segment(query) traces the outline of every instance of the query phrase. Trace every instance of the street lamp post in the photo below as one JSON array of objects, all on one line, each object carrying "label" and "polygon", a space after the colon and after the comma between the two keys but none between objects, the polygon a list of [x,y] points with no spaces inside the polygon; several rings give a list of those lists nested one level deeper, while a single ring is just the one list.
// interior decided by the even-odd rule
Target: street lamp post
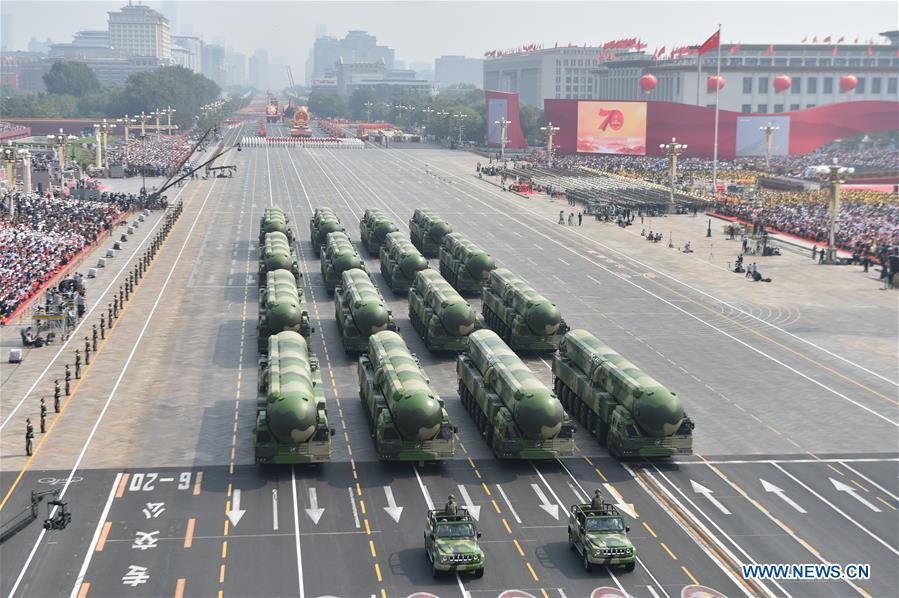
[{"label": "street lamp post", "polygon": [[15,184],[15,180],[16,150],[10,141],[2,150],[4,160],[6,164],[7,172],[7,186],[6,197],[8,200],[8,211],[10,217],[14,216],[15,206],[14,194]]},{"label": "street lamp post", "polygon": [[96,149],[95,154],[95,164],[97,168],[102,168],[102,134],[101,125],[97,123],[93,125],[95,132]]},{"label": "street lamp post", "polygon": [[546,126],[540,127],[540,131],[544,132],[547,138],[547,151],[548,167],[552,168],[552,160],[555,147],[553,144],[553,137],[560,131],[560,127],[556,126],[550,121]]},{"label": "street lamp post", "polygon": [[141,137],[145,136],[146,132],[145,128],[146,122],[151,116],[142,111],[138,117],[140,121],[140,127]]},{"label": "street lamp post", "polygon": [[167,117],[167,132],[170,136],[172,133],[172,127],[171,120],[172,114],[177,111],[169,106],[164,110]]},{"label": "street lamp post", "polygon": [[66,161],[66,146],[78,138],[73,135],[66,135],[61,127],[58,134],[48,134],[47,139],[51,144],[55,142],[57,144],[59,181],[60,188],[65,186],[64,174]]},{"label": "street lamp post", "polygon": [[501,147],[500,158],[504,165],[505,163],[505,148],[507,141],[507,129],[511,122],[503,116],[500,120],[494,122],[494,124],[498,125],[500,129],[500,149]]},{"label": "street lamp post", "polygon": [[779,130],[779,127],[770,122],[767,125],[760,127],[760,131],[764,132],[766,137],[766,170],[770,171],[770,160],[773,137],[774,133]]},{"label": "street lamp post", "polygon": [[451,115],[454,119],[458,120],[459,132],[458,142],[461,147],[462,144],[463,124],[464,120],[469,116],[461,111]]},{"label": "street lamp post", "polygon": [[677,157],[687,149],[688,145],[677,142],[673,136],[671,142],[660,144],[659,148],[665,152],[669,159],[669,181],[670,203],[669,209],[672,213],[675,211],[674,188],[676,176],[677,161]]},{"label": "street lamp post", "polygon": [[846,182],[842,175],[854,173],[854,168],[850,167],[844,167],[839,165],[835,157],[832,163],[826,167],[827,179],[830,189],[830,203],[829,207],[830,215],[830,221],[826,262],[829,264],[835,264],[837,255],[835,243],[836,221],[840,206],[840,185]]},{"label": "street lamp post", "polygon": [[25,194],[30,193],[32,189],[31,178],[32,155],[28,149],[22,149],[18,150],[18,154],[22,161],[23,167],[23,190]]},{"label": "street lamp post", "polygon": [[372,109],[375,105],[374,102],[368,101],[363,104],[364,108],[365,106],[367,117],[367,122],[371,122],[372,117],[371,115]]},{"label": "street lamp post", "polygon": [[103,155],[105,159],[106,164],[104,165],[108,166],[108,158],[107,151],[109,146],[109,142],[108,138],[110,130],[116,128],[116,124],[114,123],[108,122],[105,117],[102,122],[104,150]]},{"label": "street lamp post", "polygon": [[160,118],[163,114],[164,113],[160,110],[155,110],[152,114],[155,118],[155,131],[157,135],[159,134],[160,130]]}]

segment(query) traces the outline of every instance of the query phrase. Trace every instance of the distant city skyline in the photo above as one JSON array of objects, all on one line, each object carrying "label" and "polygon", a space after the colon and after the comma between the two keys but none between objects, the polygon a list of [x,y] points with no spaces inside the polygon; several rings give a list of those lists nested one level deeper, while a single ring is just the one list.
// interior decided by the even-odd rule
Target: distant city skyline
[{"label": "distant city skyline", "polygon": [[[430,62],[443,55],[460,55],[480,59],[486,50],[511,48],[530,43],[598,44],[611,39],[638,36],[653,48],[700,43],[721,23],[723,42],[760,43],[799,43],[803,37],[845,36],[847,44],[858,38],[883,43],[878,33],[895,27],[899,14],[896,2],[736,2],[450,2],[320,2],[168,1],[143,3],[163,12],[175,22],[173,33],[189,32],[213,43],[222,43],[232,51],[249,56],[259,49],[265,50],[273,61],[278,57],[291,66],[296,80],[304,80],[306,58],[322,25],[332,37],[342,37],[350,30],[364,30],[377,37],[379,43],[395,49],[397,58],[407,64]],[[110,2],[84,1],[5,0],[0,6],[4,36],[3,45],[9,50],[25,50],[30,39],[68,42],[77,30],[105,28],[108,12],[128,3],[124,0]]]}]

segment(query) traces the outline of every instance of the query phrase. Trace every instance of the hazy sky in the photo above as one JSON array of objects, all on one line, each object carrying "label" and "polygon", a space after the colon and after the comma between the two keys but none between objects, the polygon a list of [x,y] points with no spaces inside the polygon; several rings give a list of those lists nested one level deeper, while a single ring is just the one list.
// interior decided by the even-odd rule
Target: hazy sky
[{"label": "hazy sky", "polygon": [[[377,36],[379,43],[395,48],[397,60],[430,62],[441,54],[462,54],[478,58],[487,50],[533,43],[598,43],[616,38],[641,37],[650,48],[701,43],[721,22],[723,42],[751,43],[799,43],[804,36],[827,36],[882,40],[877,33],[898,27],[899,9],[896,2],[830,1],[765,1],[653,2],[632,0],[625,2],[529,2],[525,0],[484,2],[443,1],[425,2],[331,1],[327,2],[195,0],[145,3],[174,17],[179,26],[189,25],[208,42],[222,43],[248,55],[260,47],[272,54],[288,57],[297,79],[302,81],[305,59],[314,40],[316,24],[326,25],[328,35],[341,37],[349,29],[364,29]],[[32,36],[66,43],[78,29],[106,29],[106,11],[115,10],[127,2],[14,0],[0,1],[0,16],[7,21],[2,30],[10,36],[2,45],[23,50]]]}]

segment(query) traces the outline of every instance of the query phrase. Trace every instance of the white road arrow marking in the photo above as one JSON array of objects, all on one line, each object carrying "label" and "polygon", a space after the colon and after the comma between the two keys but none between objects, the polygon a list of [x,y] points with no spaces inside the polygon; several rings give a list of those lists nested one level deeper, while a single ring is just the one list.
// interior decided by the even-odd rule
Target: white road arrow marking
[{"label": "white road arrow marking", "polygon": [[556,520],[559,518],[559,505],[550,502],[540,487],[536,483],[532,483],[531,486],[541,502],[538,506]]},{"label": "white road arrow marking", "polygon": [[794,509],[800,513],[807,513],[807,511],[802,507],[786,495],[784,490],[763,479],[760,479],[764,489],[767,492],[775,494]]},{"label": "white road arrow marking", "polygon": [[481,509],[481,507],[473,504],[469,494],[467,490],[463,485],[459,484],[457,487],[461,496],[463,500],[464,505],[468,511],[476,521],[478,521]]},{"label": "white road arrow marking", "polygon": [[843,492],[845,492],[874,512],[882,512],[877,506],[858,494],[856,489],[848,485],[833,478],[829,478],[836,490]]},{"label": "white road arrow marking", "polygon": [[306,514],[308,515],[315,525],[317,525],[323,514],[325,509],[318,507],[317,491],[314,487],[308,489],[310,507],[305,509]]},{"label": "white road arrow marking", "polygon": [[241,489],[234,489],[232,497],[231,509],[226,513],[230,521],[232,526],[236,526],[246,512],[246,511],[240,509],[241,501]]},{"label": "white road arrow marking", "polygon": [[395,498],[391,486],[383,486],[384,491],[388,505],[388,506],[383,508],[397,524],[398,523],[402,514],[404,507],[397,506]]},{"label": "white road arrow marking", "polygon": [[635,519],[639,517],[632,503],[626,503],[620,493],[610,484],[604,482],[603,486],[609,494],[613,496],[616,502],[614,504],[618,510],[625,512],[629,516]]},{"label": "white road arrow marking", "polygon": [[720,511],[726,515],[731,515],[731,513],[718,499],[713,496],[712,490],[692,480],[691,481],[692,488],[695,493],[702,495]]}]

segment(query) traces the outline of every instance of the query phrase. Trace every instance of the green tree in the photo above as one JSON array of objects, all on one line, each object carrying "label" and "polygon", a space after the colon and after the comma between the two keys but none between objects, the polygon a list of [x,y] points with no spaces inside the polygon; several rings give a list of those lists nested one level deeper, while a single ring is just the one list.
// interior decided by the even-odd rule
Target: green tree
[{"label": "green tree", "polygon": [[183,130],[193,125],[202,105],[210,103],[219,97],[220,89],[217,84],[205,77],[179,66],[173,66],[133,74],[127,80],[118,105],[118,112],[131,114],[148,113],[160,108],[173,107],[176,111],[172,118],[173,124],[178,124]]},{"label": "green tree", "polygon": [[71,61],[60,61],[54,63],[49,71],[42,77],[48,92],[52,94],[64,94],[79,97],[99,91],[101,86],[93,70],[84,63]]},{"label": "green tree", "polygon": [[[347,102],[351,118],[358,120],[368,119],[369,110],[365,105],[370,102],[374,103],[376,99],[374,93],[368,89],[358,89],[351,94]],[[372,110],[372,118],[374,118],[374,113]]]},{"label": "green tree", "polygon": [[347,103],[346,98],[337,94],[332,92],[313,91],[309,94],[308,101],[309,111],[317,117],[325,118],[348,117]]},{"label": "green tree", "polygon": [[543,111],[538,107],[527,105],[520,105],[519,116],[522,132],[529,145],[538,145],[542,137],[542,133],[539,127],[543,126]]}]

